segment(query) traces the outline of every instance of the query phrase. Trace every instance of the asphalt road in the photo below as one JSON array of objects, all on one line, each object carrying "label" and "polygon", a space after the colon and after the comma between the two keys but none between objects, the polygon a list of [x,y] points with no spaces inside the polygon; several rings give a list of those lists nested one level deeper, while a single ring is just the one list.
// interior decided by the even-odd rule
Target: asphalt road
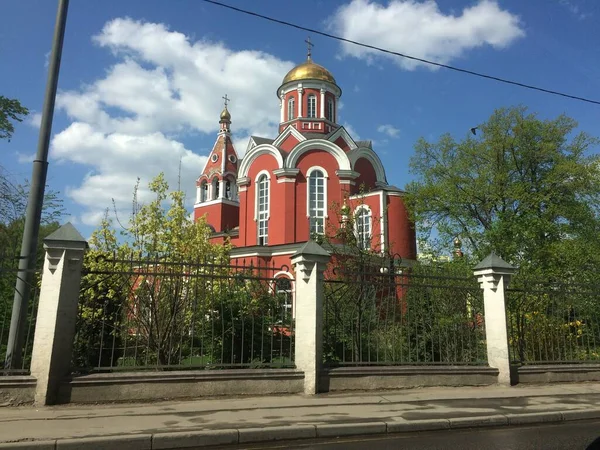
[{"label": "asphalt road", "polygon": [[[567,422],[558,424],[521,427],[510,427],[483,429],[472,429],[398,434],[389,436],[344,438],[317,442],[300,441],[285,443],[262,444],[254,446],[244,446],[228,447],[228,449],[290,449],[313,450],[397,450],[401,449],[440,450],[452,449],[471,450],[585,450],[591,442],[600,437],[600,421]],[[600,450],[599,446],[592,450]]]}]

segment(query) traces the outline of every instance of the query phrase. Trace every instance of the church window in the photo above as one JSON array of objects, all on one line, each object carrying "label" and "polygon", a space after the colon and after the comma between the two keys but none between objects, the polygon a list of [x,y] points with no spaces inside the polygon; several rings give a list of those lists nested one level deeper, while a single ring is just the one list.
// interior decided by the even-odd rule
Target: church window
[{"label": "church window", "polygon": [[334,120],[334,104],[332,99],[328,99],[327,104],[327,119],[333,122]]},{"label": "church window", "polygon": [[311,235],[318,234],[324,234],[326,211],[326,190],[325,175],[323,171],[319,169],[315,169],[310,171],[308,179],[308,212],[310,224],[310,231]]},{"label": "church window", "polygon": [[295,117],[295,99],[292,97],[291,96],[288,100],[288,120],[293,120]]},{"label": "church window", "polygon": [[213,154],[211,158],[212,162],[217,162],[218,158],[218,156],[215,152],[215,154]]},{"label": "church window", "polygon": [[212,199],[216,199],[219,198],[219,180],[216,178],[215,177],[212,181]]},{"label": "church window", "polygon": [[208,183],[205,181],[204,180],[201,184],[200,201],[203,202],[207,201],[208,197]]},{"label": "church window", "polygon": [[309,95],[308,98],[308,104],[307,117],[310,118],[315,118],[316,116],[316,96],[314,95]]},{"label": "church window", "polygon": [[225,184],[225,197],[230,200],[232,200],[232,190],[231,181],[229,180],[227,180]]},{"label": "church window", "polygon": [[371,237],[372,221],[371,212],[368,207],[363,205],[364,206],[360,206],[355,214],[355,230],[357,238],[357,242],[358,246],[361,250],[369,250],[371,247]]},{"label": "church window", "polygon": [[275,289],[277,296],[281,303],[282,309],[282,319],[284,319],[284,324],[286,319],[292,318],[293,313],[293,294],[292,281],[288,278],[283,276],[276,279]]},{"label": "church window", "polygon": [[258,245],[268,245],[268,230],[269,208],[269,179],[265,173],[258,178],[256,195],[257,197],[257,213]]}]

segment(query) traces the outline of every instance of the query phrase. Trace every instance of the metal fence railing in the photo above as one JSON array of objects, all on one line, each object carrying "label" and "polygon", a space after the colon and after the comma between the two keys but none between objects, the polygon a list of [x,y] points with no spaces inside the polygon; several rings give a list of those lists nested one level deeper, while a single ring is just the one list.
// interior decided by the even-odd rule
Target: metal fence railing
[{"label": "metal fence railing", "polygon": [[515,276],[506,292],[507,318],[509,337],[509,350],[512,363],[523,364],[600,363],[600,294],[598,285],[562,282],[549,282],[537,280],[531,280],[521,276]]},{"label": "metal fence railing", "polygon": [[175,261],[152,257],[122,258],[115,257],[96,261],[93,269],[84,268],[73,356],[73,373],[81,373],[126,370],[220,369],[229,368],[275,368],[294,367],[294,321],[292,315],[292,280],[288,278],[275,278],[275,274],[287,268],[257,266],[238,260],[228,264],[220,264],[213,261]]},{"label": "metal fence railing", "polygon": [[399,270],[335,270],[327,275],[325,282],[324,319],[324,357],[327,364],[344,366],[373,365],[415,365],[420,364],[443,365],[482,365],[487,363],[483,317],[483,294],[471,271],[459,270],[450,267],[416,266]]},{"label": "metal fence railing", "polygon": [[32,347],[33,349],[33,341],[39,296],[39,290],[41,271],[36,269],[30,289],[21,359],[20,363],[15,367],[8,368],[5,364],[7,352],[12,311],[18,272],[19,257],[14,255],[0,254],[0,376],[13,375],[28,375],[30,370]]}]

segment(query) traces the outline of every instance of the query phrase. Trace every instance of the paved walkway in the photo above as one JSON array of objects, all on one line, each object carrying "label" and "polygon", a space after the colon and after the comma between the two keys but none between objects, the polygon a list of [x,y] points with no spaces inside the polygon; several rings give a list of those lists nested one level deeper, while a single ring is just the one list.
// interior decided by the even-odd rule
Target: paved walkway
[{"label": "paved walkway", "polygon": [[444,428],[518,424],[600,417],[600,383],[570,384],[505,388],[501,387],[428,388],[376,393],[331,394],[308,397],[299,395],[252,398],[226,398],[144,404],[90,405],[69,405],[41,408],[26,407],[0,408],[0,443],[20,442],[20,446],[0,444],[0,448],[130,448],[134,449],[187,448],[209,445],[303,438],[438,429]]}]

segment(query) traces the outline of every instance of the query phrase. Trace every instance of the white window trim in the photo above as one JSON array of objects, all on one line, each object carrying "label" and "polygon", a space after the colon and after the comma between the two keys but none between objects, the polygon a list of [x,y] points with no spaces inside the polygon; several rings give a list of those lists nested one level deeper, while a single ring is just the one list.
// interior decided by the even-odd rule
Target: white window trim
[{"label": "white window trim", "polygon": [[296,109],[295,102],[295,98],[292,96],[288,98],[287,105],[287,121],[295,119],[295,107]]},{"label": "white window trim", "polygon": [[323,225],[324,233],[327,225],[328,215],[328,184],[329,176],[327,171],[323,167],[319,166],[312,166],[307,170],[306,175],[306,215],[309,220],[309,234],[310,232],[310,183],[309,179],[312,173],[318,170],[322,172],[324,177],[324,221]]},{"label": "white window trim", "polygon": [[[309,118],[317,118],[317,97],[316,95],[311,93],[307,97],[307,112],[306,117]],[[311,99],[314,99],[314,102],[313,115],[310,115],[311,111],[310,105]]]},{"label": "white window trim", "polygon": [[369,248],[367,249],[360,247],[363,250],[369,250],[372,248],[373,232],[373,214],[371,209],[368,205],[362,204],[355,208],[353,215],[354,215],[354,233],[357,240],[357,244],[360,244],[360,239],[357,220],[357,217],[362,210],[367,211],[369,216]]},{"label": "white window trim", "polygon": [[[254,211],[254,221],[257,222],[258,220],[258,181],[262,175],[266,175],[269,182],[268,196],[269,198],[269,208],[267,214],[267,220],[271,219],[270,218],[271,194],[271,178],[270,173],[266,170],[261,170],[256,176],[254,182],[255,187],[254,204],[255,204]],[[258,227],[257,229],[257,236],[258,234]]]}]

